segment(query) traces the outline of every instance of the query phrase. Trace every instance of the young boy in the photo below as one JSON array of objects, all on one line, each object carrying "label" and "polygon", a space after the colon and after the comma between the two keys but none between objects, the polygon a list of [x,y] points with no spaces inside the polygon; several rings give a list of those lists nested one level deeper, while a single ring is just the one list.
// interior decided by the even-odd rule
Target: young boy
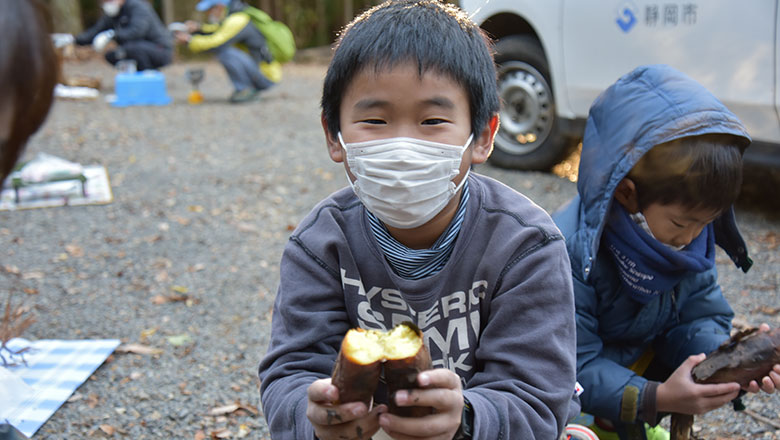
[{"label": "young boy", "polygon": [[[690,370],[729,337],[733,313],[718,285],[715,264],[715,244],[719,244],[744,272],[752,265],[737,227],[732,206],[738,195],[742,178],[742,153],[751,140],[739,120],[702,86],[669,66],[640,67],[618,80],[593,103],[587,122],[579,171],[578,196],[553,217],[566,238],[573,272],[577,326],[577,380],[585,388],[581,398],[584,411],[595,416],[598,427],[616,431],[621,438],[645,438],[665,413],[701,414],[724,405],[739,395],[740,387],[736,383],[701,385],[692,382]],[[759,384],[767,392],[780,388],[780,366]],[[753,382],[747,391],[758,392],[759,385]]]},{"label": "young boy", "polygon": [[[335,193],[316,206],[293,233],[281,261],[281,282],[275,302],[270,347],[259,367],[263,408],[272,437],[276,440],[370,438],[379,431],[396,438],[556,439],[570,415],[575,379],[574,310],[570,269],[562,238],[547,214],[525,197],[496,181],[469,172],[471,164],[485,162],[491,150],[499,110],[494,68],[489,45],[479,28],[454,6],[434,0],[385,2],[356,18],[343,32],[324,80],[322,122],[331,159],[344,164],[350,187]],[[423,330],[435,367],[417,376],[418,387],[395,395],[398,406],[430,406],[435,413],[421,418],[405,418],[388,414],[384,384],[376,392],[372,409],[360,402],[341,402],[330,377],[343,336],[352,327],[388,330],[401,321],[412,321]]]}]

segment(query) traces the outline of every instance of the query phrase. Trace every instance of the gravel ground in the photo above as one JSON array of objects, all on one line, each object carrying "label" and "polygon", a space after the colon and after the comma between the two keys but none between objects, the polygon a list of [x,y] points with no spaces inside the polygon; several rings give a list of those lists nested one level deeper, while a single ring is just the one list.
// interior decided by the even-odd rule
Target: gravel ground
[{"label": "gravel ground", "polygon": [[[84,74],[102,78],[104,95],[98,101],[57,101],[44,127],[29,143],[26,158],[42,151],[84,164],[106,165],[115,197],[109,205],[0,212],[0,290],[16,292],[15,299],[27,305],[37,321],[24,335],[30,339],[115,338],[160,349],[158,354],[114,353],[34,437],[54,439],[105,437],[144,439],[269,438],[259,406],[257,364],[266,349],[280,254],[290,232],[315,203],[346,183],[342,168],[328,159],[319,121],[318,99],[325,68],[322,63],[288,64],[283,82],[249,105],[227,105],[230,87],[220,65],[207,61],[176,64],[164,70],[173,104],[162,107],[112,108],[103,97],[113,89],[113,70],[98,60],[65,63],[66,75]],[[746,276],[732,266],[722,252],[718,255],[722,284],[742,323],[780,325],[780,251],[778,207],[770,203],[741,205],[738,217],[756,265]],[[508,171],[481,164],[475,171],[490,175],[523,192],[549,211],[555,210],[576,192],[575,184],[554,174]],[[743,413],[722,409],[697,418],[698,437],[708,439],[779,439],[780,430]],[[747,408],[776,423],[780,420],[780,395],[760,395],[747,397]],[[186,103],[189,86],[183,74],[187,67],[205,67],[207,76],[201,87],[207,102],[195,107]],[[758,193],[780,182],[776,175],[756,183]]]}]

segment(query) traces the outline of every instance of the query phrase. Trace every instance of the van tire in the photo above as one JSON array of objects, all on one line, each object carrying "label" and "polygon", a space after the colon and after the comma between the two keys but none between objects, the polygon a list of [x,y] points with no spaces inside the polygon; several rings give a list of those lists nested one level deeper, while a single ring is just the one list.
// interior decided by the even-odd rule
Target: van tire
[{"label": "van tire", "polygon": [[523,170],[534,170],[547,171],[566,157],[576,145],[575,141],[564,134],[561,130],[561,124],[556,114],[555,101],[551,85],[548,64],[543,50],[537,39],[531,35],[513,35],[499,39],[495,46],[496,52],[495,58],[498,72],[498,88],[501,101],[500,120],[500,129],[496,136],[493,152],[490,157],[490,163],[499,167]]}]

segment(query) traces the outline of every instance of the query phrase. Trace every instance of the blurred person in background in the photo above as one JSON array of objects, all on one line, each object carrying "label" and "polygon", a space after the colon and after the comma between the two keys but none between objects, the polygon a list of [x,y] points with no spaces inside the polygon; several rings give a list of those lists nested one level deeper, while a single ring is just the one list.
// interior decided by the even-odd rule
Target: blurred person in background
[{"label": "blurred person in background", "polygon": [[136,64],[136,69],[140,71],[152,69],[158,69],[170,63],[172,59],[173,44],[171,35],[149,3],[145,0],[100,0],[103,14],[93,26],[76,37],[76,43],[80,45],[87,45],[92,44],[96,51],[102,52],[112,40],[116,42],[116,47],[105,53],[106,60],[113,65],[123,60],[133,60]]},{"label": "blurred person in background", "polygon": [[50,35],[50,18],[47,11],[38,0],[0,0],[0,58],[0,182],[4,181],[21,155],[28,139],[41,126],[49,111],[53,100],[53,91],[57,81],[58,65]]},{"label": "blurred person in background", "polygon": [[263,34],[252,22],[250,14],[246,12],[247,5],[241,1],[219,0],[202,0],[196,5],[197,10],[206,13],[207,23],[201,24],[194,21],[187,21],[187,32],[176,32],[176,41],[187,46],[194,53],[209,51],[215,54],[227,72],[234,89],[228,100],[233,103],[240,103],[254,100],[262,90],[269,88],[281,79],[281,67],[274,60]]}]

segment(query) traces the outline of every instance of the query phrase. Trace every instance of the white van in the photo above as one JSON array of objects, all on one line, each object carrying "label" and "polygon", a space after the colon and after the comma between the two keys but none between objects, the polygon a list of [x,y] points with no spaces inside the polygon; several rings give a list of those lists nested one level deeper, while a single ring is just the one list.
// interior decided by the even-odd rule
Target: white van
[{"label": "white van", "polygon": [[780,42],[778,0],[460,0],[459,5],[496,40],[499,88],[502,100],[501,123],[491,160],[497,166],[519,169],[546,170],[566,156],[581,138],[590,105],[598,94],[621,76],[639,65],[660,63],[669,64],[703,84],[743,121],[754,141],[746,155],[746,160],[780,166],[780,64],[778,46]]}]

